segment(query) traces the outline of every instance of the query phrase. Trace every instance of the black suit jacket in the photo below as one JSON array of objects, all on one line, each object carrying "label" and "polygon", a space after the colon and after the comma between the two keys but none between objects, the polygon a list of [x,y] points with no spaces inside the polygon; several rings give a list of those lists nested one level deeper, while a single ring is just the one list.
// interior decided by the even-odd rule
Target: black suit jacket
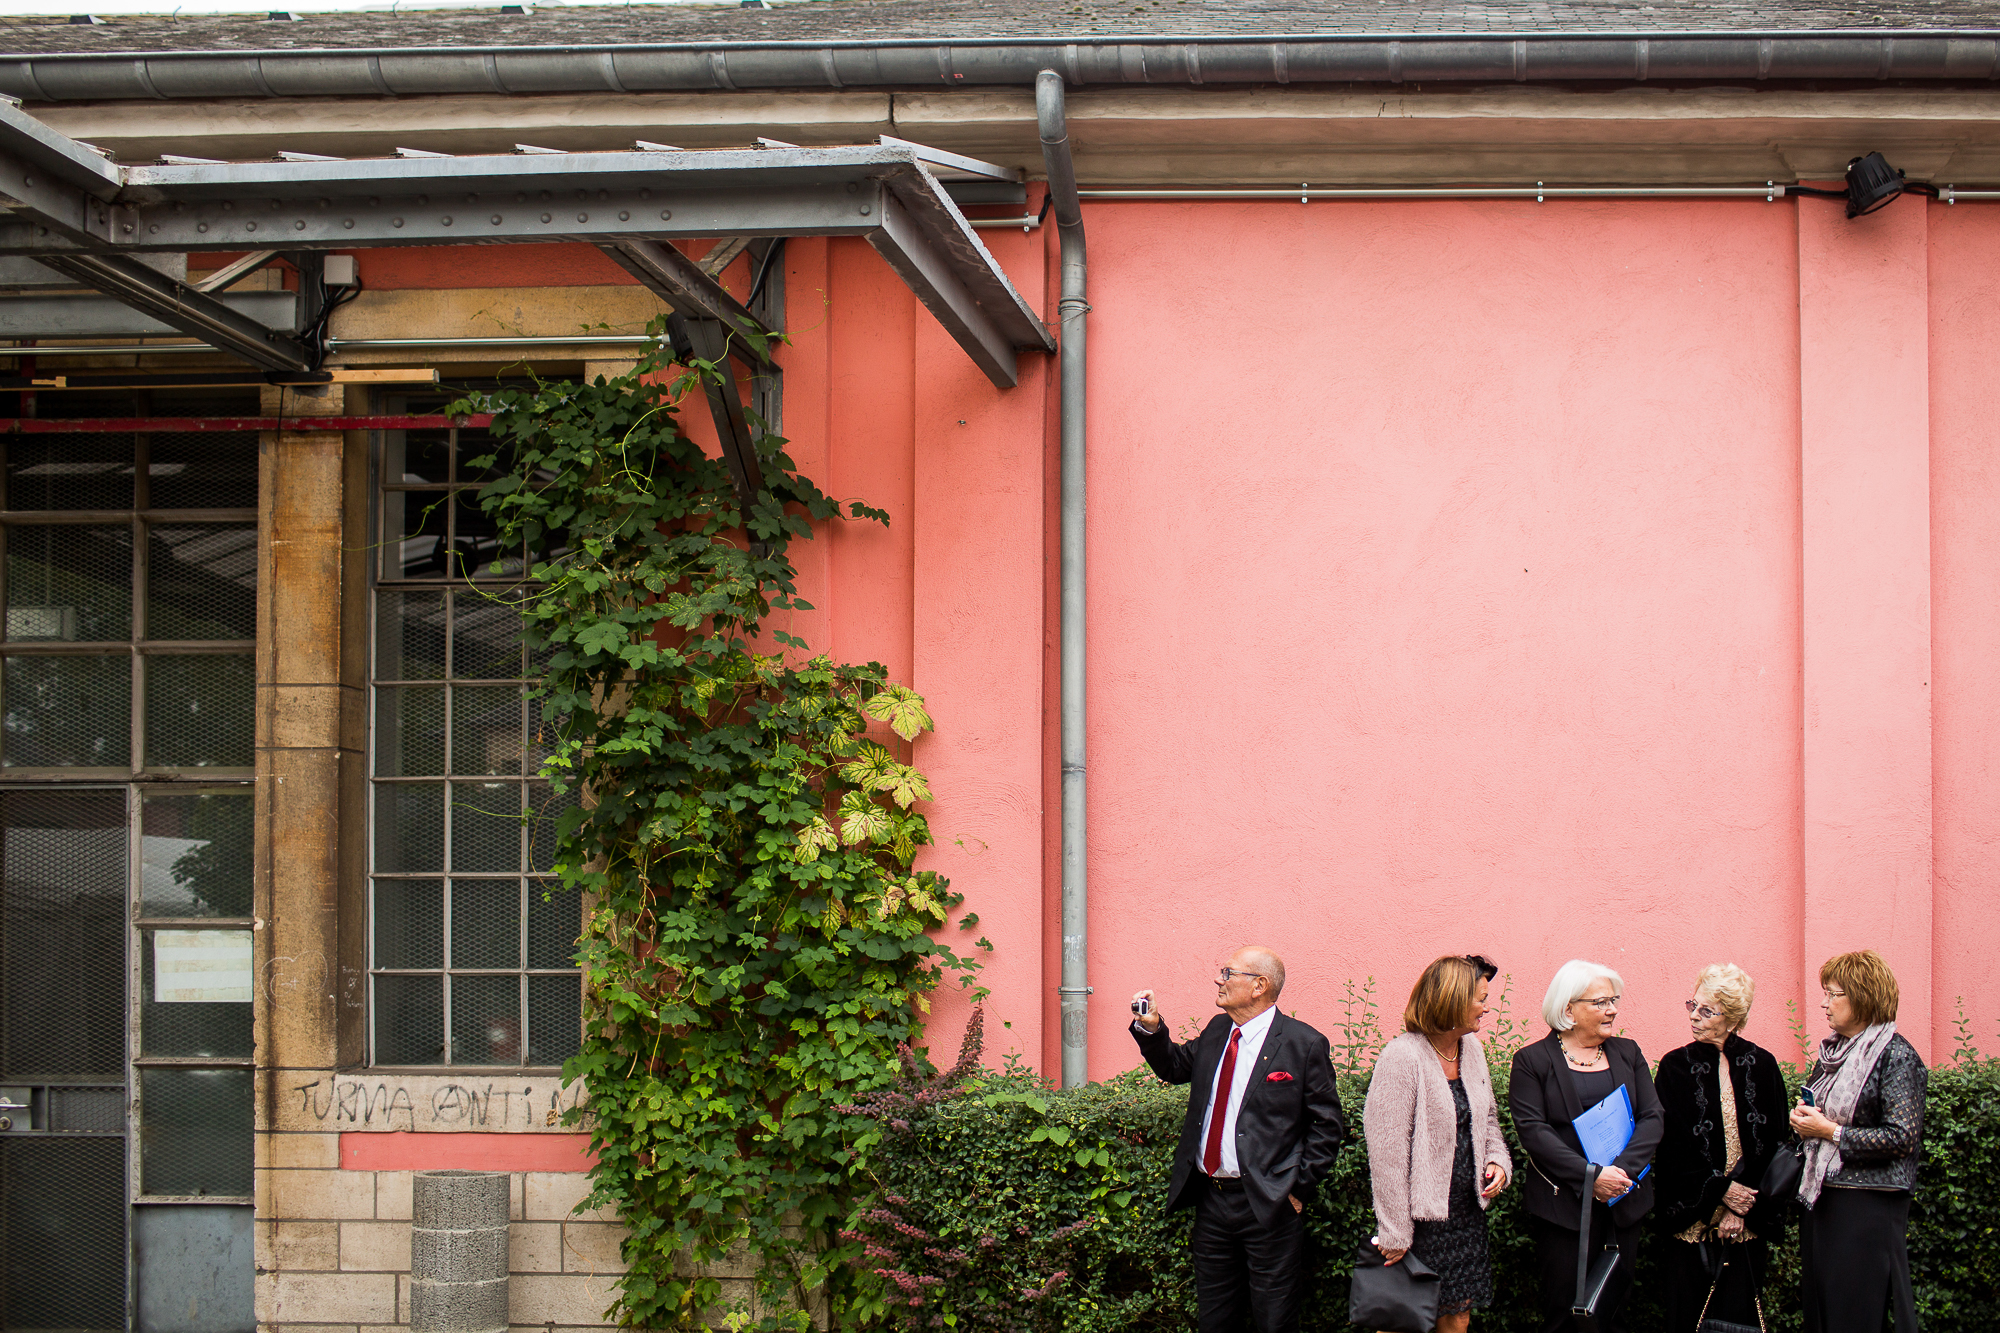
[{"label": "black suit jacket", "polygon": [[[1255,1216],[1267,1226],[1291,1209],[1288,1194],[1306,1203],[1332,1167],[1346,1130],[1326,1038],[1306,1024],[1277,1011],[1238,1110],[1236,1152],[1240,1170]],[[1212,1085],[1234,1021],[1218,1013],[1194,1041],[1175,1044],[1162,1027],[1149,1035],[1136,1025],[1131,1029],[1149,1066],[1168,1084],[1192,1085],[1183,1130],[1175,1154],[1168,1194],[1168,1209],[1191,1206],[1209,1181],[1200,1167],[1202,1128]],[[1274,1073],[1289,1073],[1290,1079],[1271,1080]]]},{"label": "black suit jacket", "polygon": [[[1576,1091],[1556,1032],[1521,1049],[1513,1059],[1510,1080],[1510,1106],[1516,1130],[1529,1159],[1530,1171],[1522,1175],[1525,1204],[1534,1215],[1573,1231],[1579,1225],[1586,1160],[1572,1122],[1586,1109]],[[1645,1058],[1636,1042],[1613,1036],[1603,1045],[1611,1066],[1630,1094],[1635,1120],[1634,1136],[1613,1164],[1636,1179],[1652,1159],[1664,1133],[1664,1117]],[[1623,1227],[1637,1224],[1653,1206],[1654,1182],[1650,1174],[1612,1208],[1614,1224]]]}]

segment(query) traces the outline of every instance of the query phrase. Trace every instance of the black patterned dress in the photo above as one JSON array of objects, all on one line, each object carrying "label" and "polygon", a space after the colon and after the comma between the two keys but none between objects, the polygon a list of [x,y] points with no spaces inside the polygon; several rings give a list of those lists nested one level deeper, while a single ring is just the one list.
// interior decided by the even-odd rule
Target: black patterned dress
[{"label": "black patterned dress", "polygon": [[1449,1215],[1445,1221],[1417,1220],[1413,1223],[1412,1254],[1441,1277],[1439,1315],[1457,1314],[1491,1304],[1492,1278],[1485,1213],[1478,1199],[1478,1169],[1472,1131],[1472,1114],[1462,1081],[1454,1078],[1449,1081],[1456,1109],[1457,1131],[1449,1198]]}]

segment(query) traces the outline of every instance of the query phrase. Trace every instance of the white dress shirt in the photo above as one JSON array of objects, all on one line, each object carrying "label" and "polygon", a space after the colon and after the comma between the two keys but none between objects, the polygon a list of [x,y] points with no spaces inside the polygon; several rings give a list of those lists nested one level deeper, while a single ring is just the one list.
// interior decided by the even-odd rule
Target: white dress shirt
[{"label": "white dress shirt", "polygon": [[[1223,1059],[1219,1057],[1209,1097],[1209,1108],[1203,1118],[1196,1161],[1199,1166],[1208,1140],[1211,1118],[1215,1115],[1219,1091],[1226,1096],[1220,1151],[1220,1168],[1215,1174],[1216,1178],[1235,1178],[1241,1175],[1235,1141],[1238,1116],[1246,1090],[1255,1074],[1262,1046],[1275,1018],[1275,1005],[1232,1031],[1241,1032],[1231,1085],[1226,1091],[1219,1088]],[[1226,1057],[1228,1038],[1225,1038],[1224,1053]]]}]

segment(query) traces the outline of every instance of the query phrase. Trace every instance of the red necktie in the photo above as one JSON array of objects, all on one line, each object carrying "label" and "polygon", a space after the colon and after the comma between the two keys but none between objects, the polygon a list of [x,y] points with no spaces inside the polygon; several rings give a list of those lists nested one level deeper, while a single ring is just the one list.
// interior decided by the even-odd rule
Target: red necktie
[{"label": "red necktie", "polygon": [[1211,1176],[1217,1175],[1222,1165],[1222,1141],[1227,1110],[1229,1105],[1241,1031],[1240,1027],[1233,1029],[1222,1063],[1215,1091],[1203,1160],[1204,1171]]}]

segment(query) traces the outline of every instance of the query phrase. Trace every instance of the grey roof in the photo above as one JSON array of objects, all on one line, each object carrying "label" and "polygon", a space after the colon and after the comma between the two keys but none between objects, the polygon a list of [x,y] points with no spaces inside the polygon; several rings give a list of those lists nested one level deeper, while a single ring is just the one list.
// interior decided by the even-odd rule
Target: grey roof
[{"label": "grey roof", "polygon": [[493,10],[428,10],[305,15],[299,22],[272,21],[256,15],[111,18],[100,24],[75,24],[60,18],[0,18],[0,56],[436,48],[619,46],[650,44],[1097,42],[1122,38],[1148,42],[1251,38],[1489,34],[1912,32],[2000,29],[2000,4],[1992,0],[1888,0],[1754,5],[1723,0],[1455,0],[1359,0],[1317,4],[1288,0],[808,0],[767,8],[732,5],[650,5],[575,7],[506,15]]}]

